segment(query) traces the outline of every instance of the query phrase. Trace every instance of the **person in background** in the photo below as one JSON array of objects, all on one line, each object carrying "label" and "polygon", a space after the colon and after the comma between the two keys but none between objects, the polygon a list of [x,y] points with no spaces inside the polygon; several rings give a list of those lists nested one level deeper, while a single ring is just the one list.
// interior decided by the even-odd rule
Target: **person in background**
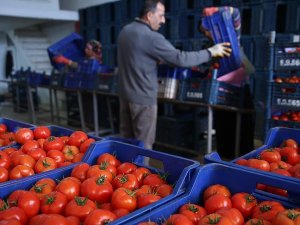
[{"label": "person in background", "polygon": [[[95,40],[91,40],[87,42],[84,50],[85,56],[88,59],[93,59],[97,60],[101,65],[102,63],[102,46],[100,42]],[[61,55],[54,57],[53,60],[56,63],[60,63],[72,68],[77,68],[78,66],[78,62],[75,62]]]},{"label": "person in background", "polygon": [[[231,159],[235,158],[234,153],[235,144],[236,114],[237,113],[233,112],[222,110],[214,110],[214,118],[216,133],[216,140],[217,150],[223,158]],[[211,14],[215,12],[220,12],[229,11],[231,15],[232,21],[235,31],[238,42],[242,64],[244,71],[241,87],[243,88],[244,92],[244,103],[243,107],[249,109],[253,109],[254,111],[254,106],[249,85],[249,79],[250,75],[255,73],[255,69],[245,54],[242,47],[240,43],[241,31],[241,19],[239,9],[232,7],[225,6],[223,7],[215,7],[205,8],[203,11],[203,16],[207,16],[207,14]],[[240,150],[239,148],[240,155],[243,155],[254,149],[254,132],[255,118],[254,114],[248,113],[250,114],[243,114],[241,118],[240,143]],[[202,31],[206,37],[213,41],[213,39],[209,31],[202,26],[200,26],[200,31]]]},{"label": "person in background", "polygon": [[161,62],[172,66],[183,67],[192,67],[209,61],[213,57],[223,57],[230,56],[231,50],[230,43],[223,43],[215,45],[210,48],[197,51],[193,51],[187,52],[178,50],[161,34],[157,32],[161,26],[165,23],[165,7],[163,1],[159,0],[145,0],[139,16],[139,17],[122,29],[118,38],[118,54],[117,58],[119,73],[119,89],[120,111],[120,133],[122,137],[138,139],[144,142],[145,148],[151,149],[155,141],[157,113],[157,90],[158,86],[157,77],[157,71],[158,63]]}]

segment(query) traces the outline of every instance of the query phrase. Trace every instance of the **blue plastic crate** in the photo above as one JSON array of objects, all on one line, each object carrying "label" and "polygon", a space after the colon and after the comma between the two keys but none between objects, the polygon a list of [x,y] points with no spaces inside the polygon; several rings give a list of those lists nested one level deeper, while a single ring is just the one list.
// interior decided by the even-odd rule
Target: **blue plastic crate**
[{"label": "blue plastic crate", "polygon": [[100,73],[97,75],[97,79],[98,79],[96,83],[97,85],[96,90],[102,91],[105,92],[113,93],[117,93],[118,77],[116,74],[110,73]]},{"label": "blue plastic crate", "polygon": [[281,106],[286,108],[294,108],[299,109],[300,107],[300,89],[299,84],[289,83],[279,83],[271,82],[272,89],[271,102],[272,106]]},{"label": "blue plastic crate", "polygon": [[[251,194],[256,197],[258,201],[271,201],[273,200],[281,202],[286,208],[298,208],[300,200],[300,192],[299,194],[300,183],[298,182],[287,181],[281,178],[270,177],[264,174],[257,173],[253,171],[248,171],[241,168],[235,168],[227,165],[215,164],[210,164],[197,168],[190,185],[187,190],[186,194],[172,201],[167,204],[141,216],[125,224],[128,225],[136,225],[142,222],[152,221],[161,224],[172,214],[178,213],[179,208],[183,205],[188,203],[204,205],[202,200],[205,189],[211,185],[218,184],[226,186],[231,192],[233,194],[241,192],[245,192]],[[268,184],[267,185],[288,189],[291,195],[288,199],[275,196],[275,195],[263,192],[256,189],[256,183]]]},{"label": "blue plastic crate", "polygon": [[300,68],[300,42],[296,43],[279,43],[275,44],[274,49],[274,69],[277,70],[283,69],[286,70],[299,70]]},{"label": "blue plastic crate", "polygon": [[64,85],[64,78],[65,74],[60,72],[52,72],[50,78],[50,85],[56,87],[63,87]]},{"label": "blue plastic crate", "polygon": [[79,73],[75,71],[69,71],[65,73],[64,80],[64,87],[67,88],[76,89],[80,88],[81,82],[81,73]]},{"label": "blue plastic crate", "polygon": [[210,16],[205,16],[202,20],[202,25],[205,29],[209,30],[212,35],[213,39],[215,43],[230,42],[232,50],[230,57],[224,57],[219,60],[220,68],[217,76],[219,77],[240,68],[242,64],[240,54],[237,37],[234,29],[231,16],[227,10],[223,12],[219,12],[215,13]]},{"label": "blue plastic crate", "polygon": [[223,82],[218,81],[214,79],[213,78],[211,85],[210,92],[209,101],[211,104],[220,105],[224,105],[238,107],[242,107],[244,102],[244,91],[243,87],[239,87]]},{"label": "blue plastic crate", "polygon": [[268,127],[266,129],[266,133],[268,133],[267,131],[270,129],[279,128],[296,129],[300,129],[300,124],[299,122],[289,121],[276,120],[272,119],[268,119],[268,125],[267,123]]},{"label": "blue plastic crate", "polygon": [[31,86],[48,85],[50,84],[50,76],[45,74],[46,73],[39,73],[32,71],[33,72],[29,72],[28,77],[28,84]]},{"label": "blue plastic crate", "polygon": [[50,60],[54,68],[59,69],[57,70],[61,69],[66,66],[63,64],[58,64],[54,62],[53,62],[52,58],[56,56],[62,55],[69,59],[73,61],[78,62],[83,59],[85,55],[84,51],[84,47],[85,45],[82,37],[76,33],[73,33],[68,36],[55,43],[52,45],[47,49]]},{"label": "blue plastic crate", "polygon": [[133,145],[143,148],[144,148],[144,144],[143,141],[142,141],[135,139],[128,138],[114,137],[107,137],[104,139],[108,140],[120,142]]},{"label": "blue plastic crate", "polygon": [[270,129],[267,136],[265,140],[265,145],[271,146],[273,147],[277,147],[281,145],[283,141],[290,138],[293,139],[299,143],[300,143],[300,129],[284,128],[277,127]]}]

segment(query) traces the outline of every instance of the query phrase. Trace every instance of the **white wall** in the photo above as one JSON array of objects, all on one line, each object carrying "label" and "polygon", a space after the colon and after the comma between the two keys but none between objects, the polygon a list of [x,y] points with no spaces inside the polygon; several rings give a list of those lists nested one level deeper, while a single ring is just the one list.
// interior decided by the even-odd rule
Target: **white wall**
[{"label": "white wall", "polygon": [[[58,10],[59,8],[59,1],[57,0],[10,0],[4,2],[6,3],[1,5],[1,10],[3,10],[6,8],[14,8],[15,10],[19,9],[26,10],[26,9],[31,10],[35,10],[33,9],[40,10]],[[18,8],[15,7],[18,6]]]},{"label": "white wall", "polygon": [[73,22],[65,22],[63,23],[48,23],[41,26],[42,30],[42,31],[47,37],[49,41],[49,42],[54,43],[63,38],[67,36],[71,33],[75,31],[75,23]]},{"label": "white wall", "polygon": [[73,1],[67,0],[60,0],[60,5],[61,9],[68,10],[76,10],[89,7],[92,6],[103,4],[108,2],[112,2],[117,1],[119,0],[71,0]]},{"label": "white wall", "polygon": [[[6,54],[7,48],[6,37],[5,33],[0,32],[0,62],[5,62],[6,60]],[[0,63],[0,78],[1,80],[5,79],[5,63]],[[0,84],[0,94],[7,92],[7,84],[6,84],[2,82]]]}]

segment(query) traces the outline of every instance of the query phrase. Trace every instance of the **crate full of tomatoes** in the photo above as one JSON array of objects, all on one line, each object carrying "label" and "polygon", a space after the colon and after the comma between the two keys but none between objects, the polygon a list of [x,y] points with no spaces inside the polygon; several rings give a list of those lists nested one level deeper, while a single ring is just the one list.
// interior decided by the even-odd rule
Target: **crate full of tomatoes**
[{"label": "crate full of tomatoes", "polygon": [[[4,207],[0,214],[0,221],[15,219],[21,222],[20,224],[37,224],[41,225],[54,224],[90,225],[95,224],[122,224],[128,222],[165,204],[179,196],[184,194],[199,163],[195,161],[123,143],[112,141],[102,141],[92,144],[92,148],[88,150],[89,154],[85,162],[79,162],[70,166],[37,175],[20,182],[16,182],[6,186],[0,186],[0,202]],[[157,166],[148,166],[141,162],[140,157],[147,157],[158,160],[162,163]]]},{"label": "crate full of tomatoes", "polygon": [[[248,153],[229,162],[223,161],[216,151],[215,152],[205,155],[205,163],[220,163],[234,166],[238,168],[246,168],[252,171],[258,171],[261,173],[266,174],[279,178],[284,178],[285,180],[292,181],[300,183],[300,149],[298,143],[300,143],[300,130],[296,129],[288,128],[278,128],[271,128],[268,134],[264,145]],[[280,189],[263,185],[258,188],[274,193],[279,194],[283,196],[288,196],[288,191],[284,189]]]},{"label": "crate full of tomatoes", "polygon": [[15,133],[15,141],[16,145],[6,147],[0,151],[0,186],[6,186],[20,179],[24,180],[30,176],[60,168],[83,160],[86,153],[91,143],[102,140],[102,138],[91,136],[82,131],[75,131],[61,127],[60,126],[49,126],[38,126],[31,128],[20,128]]}]

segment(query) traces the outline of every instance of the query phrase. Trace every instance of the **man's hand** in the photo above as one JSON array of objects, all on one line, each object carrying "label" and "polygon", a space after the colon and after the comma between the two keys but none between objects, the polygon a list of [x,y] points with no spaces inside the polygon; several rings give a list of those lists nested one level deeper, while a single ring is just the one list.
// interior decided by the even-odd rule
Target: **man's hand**
[{"label": "man's hand", "polygon": [[61,63],[66,65],[70,65],[72,62],[72,61],[61,55],[57,56],[56,55],[53,59],[54,62],[57,63]]},{"label": "man's hand", "polygon": [[219,57],[230,56],[232,50],[231,49],[229,46],[232,45],[228,42],[224,42],[224,43],[217,44],[209,48],[208,49],[208,50],[211,54],[212,57]]}]

